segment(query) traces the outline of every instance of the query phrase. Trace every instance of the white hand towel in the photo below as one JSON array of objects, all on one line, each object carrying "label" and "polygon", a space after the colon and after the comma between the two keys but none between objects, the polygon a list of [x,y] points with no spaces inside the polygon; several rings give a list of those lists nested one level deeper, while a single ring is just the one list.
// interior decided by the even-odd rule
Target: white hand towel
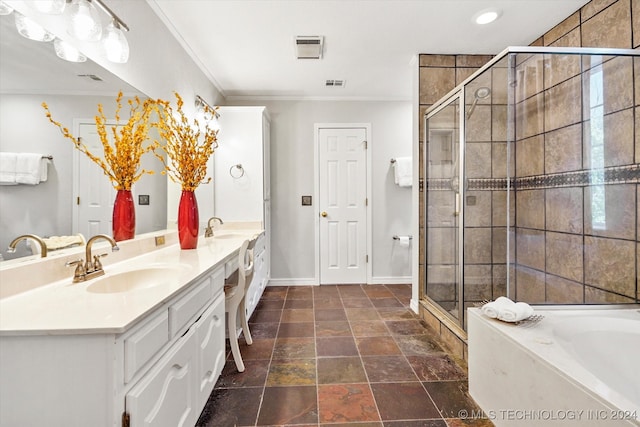
[{"label": "white hand towel", "polygon": [[528,304],[523,302],[518,302],[510,306],[501,307],[498,319],[507,322],[516,322],[527,319],[532,315],[534,311],[532,307]]},{"label": "white hand towel", "polygon": [[412,183],[412,157],[400,157],[395,160],[394,166],[394,177],[395,183],[401,187],[411,187]]},{"label": "white hand towel", "polygon": [[42,158],[42,154],[32,153],[18,153],[17,157],[16,172],[16,183],[21,184],[36,185],[40,183]]},{"label": "white hand towel", "polygon": [[48,178],[48,165],[50,161],[48,158],[43,158],[41,159],[40,168],[40,182],[46,182]]},{"label": "white hand towel", "polygon": [[498,318],[503,308],[510,307],[516,304],[507,297],[500,296],[496,300],[483,305],[481,309],[482,313],[491,318]]},{"label": "white hand towel", "polygon": [[0,153],[0,185],[16,185],[16,173],[17,157],[17,153],[2,152],[4,153]]}]

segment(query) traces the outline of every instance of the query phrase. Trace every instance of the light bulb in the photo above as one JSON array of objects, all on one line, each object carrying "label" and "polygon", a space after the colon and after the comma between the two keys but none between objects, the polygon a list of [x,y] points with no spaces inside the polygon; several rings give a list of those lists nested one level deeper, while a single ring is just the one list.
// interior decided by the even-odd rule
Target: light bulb
[{"label": "light bulb", "polygon": [[79,50],[67,42],[63,40],[55,38],[54,43],[54,48],[57,56],[62,59],[71,62],[84,62],[88,59]]},{"label": "light bulb", "polygon": [[41,13],[57,15],[62,14],[65,8],[66,2],[65,0],[36,0],[32,2],[32,3],[35,8]]},{"label": "light bulb", "polygon": [[125,63],[128,61],[129,53],[129,47],[128,42],[122,30],[112,22],[106,27],[102,43],[105,50],[105,53],[108,60],[115,63]]},{"label": "light bulb", "polygon": [[8,15],[12,13],[14,9],[4,2],[0,1],[0,16],[4,15]]},{"label": "light bulb", "polygon": [[31,19],[17,12],[15,14],[15,21],[16,27],[18,31],[22,36],[32,40],[38,41],[42,41],[47,42],[52,40],[56,37],[47,31],[41,26]]},{"label": "light bulb", "polygon": [[74,37],[80,40],[87,41],[99,41],[102,35],[102,30],[100,20],[100,16],[93,4],[86,0],[74,0],[69,6],[68,17],[68,32]]}]

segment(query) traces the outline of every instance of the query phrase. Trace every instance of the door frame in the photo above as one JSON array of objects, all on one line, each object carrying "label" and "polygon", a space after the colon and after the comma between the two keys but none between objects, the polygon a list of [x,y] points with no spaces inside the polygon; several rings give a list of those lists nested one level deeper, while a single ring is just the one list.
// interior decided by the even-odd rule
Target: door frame
[{"label": "door frame", "polygon": [[319,285],[320,283],[320,207],[318,203],[320,194],[319,143],[319,135],[320,129],[343,129],[358,128],[365,129],[367,145],[366,154],[366,195],[368,202],[365,208],[366,212],[366,251],[368,256],[368,260],[366,268],[366,284],[370,284],[372,280],[372,263],[373,259],[372,246],[372,169],[372,144],[371,123],[314,123],[314,190],[313,199],[317,202],[313,203],[314,209],[315,249],[315,273],[314,282]]}]

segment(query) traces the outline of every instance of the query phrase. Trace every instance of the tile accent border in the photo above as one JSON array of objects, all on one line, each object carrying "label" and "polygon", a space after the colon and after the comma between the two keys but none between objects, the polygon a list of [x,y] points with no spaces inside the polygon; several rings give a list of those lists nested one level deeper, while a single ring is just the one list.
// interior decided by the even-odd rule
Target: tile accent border
[{"label": "tile accent border", "polygon": [[[472,178],[467,180],[469,191],[497,190],[506,190],[510,188],[514,190],[524,190],[569,187],[585,187],[595,185],[630,184],[640,184],[640,164],[579,171],[539,175],[517,178]],[[452,179],[438,178],[426,180],[426,190],[443,191],[452,191]]]}]

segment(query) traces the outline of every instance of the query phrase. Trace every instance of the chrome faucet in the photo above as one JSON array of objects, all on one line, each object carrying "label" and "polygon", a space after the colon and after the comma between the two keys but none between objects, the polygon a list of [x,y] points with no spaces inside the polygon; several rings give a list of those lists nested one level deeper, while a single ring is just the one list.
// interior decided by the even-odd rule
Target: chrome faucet
[{"label": "chrome faucet", "polygon": [[32,239],[40,245],[41,251],[41,257],[43,258],[47,256],[47,248],[45,243],[42,238],[36,235],[32,234],[26,234],[17,237],[9,244],[8,249],[8,253],[14,253],[16,250],[16,246],[21,240]]},{"label": "chrome faucet", "polygon": [[208,224],[205,230],[205,234],[204,236],[205,238],[212,237],[214,234],[212,225],[212,221],[217,220],[221,226],[224,223],[221,218],[217,217],[213,216],[215,217],[211,217],[208,221]]},{"label": "chrome faucet", "polygon": [[91,249],[94,242],[100,239],[108,240],[112,247],[112,252],[118,251],[119,249],[114,239],[107,235],[103,234],[99,234],[92,237],[87,241],[86,248],[86,261],[81,259],[73,261],[67,262],[65,266],[76,266],[73,281],[75,283],[81,282],[104,275],[104,271],[100,259],[108,255],[107,253],[96,255],[94,255],[92,261],[92,253]]}]

